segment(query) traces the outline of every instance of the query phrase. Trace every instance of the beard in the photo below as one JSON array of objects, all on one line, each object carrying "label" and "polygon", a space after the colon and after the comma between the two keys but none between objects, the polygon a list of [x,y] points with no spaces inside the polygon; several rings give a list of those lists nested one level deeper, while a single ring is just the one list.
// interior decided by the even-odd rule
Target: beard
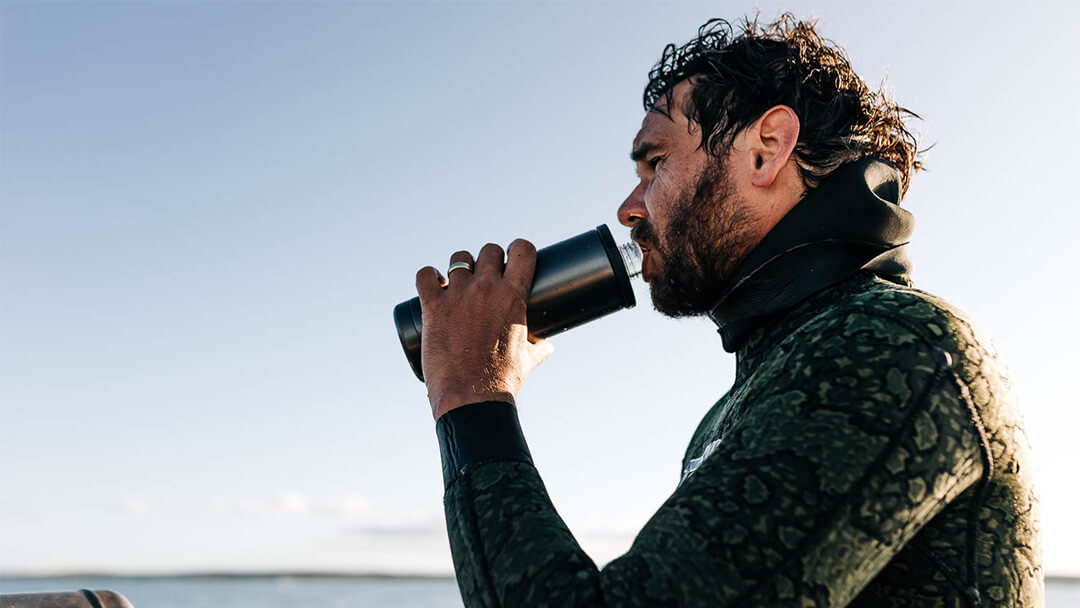
[{"label": "beard", "polygon": [[653,305],[658,312],[673,318],[701,315],[711,309],[717,302],[728,278],[749,247],[753,218],[746,205],[734,195],[735,189],[728,175],[718,164],[711,163],[678,194],[670,222],[662,234],[657,234],[655,226],[647,220],[638,222],[632,227],[631,237],[651,248],[650,256],[658,254],[659,269],[650,282]]}]

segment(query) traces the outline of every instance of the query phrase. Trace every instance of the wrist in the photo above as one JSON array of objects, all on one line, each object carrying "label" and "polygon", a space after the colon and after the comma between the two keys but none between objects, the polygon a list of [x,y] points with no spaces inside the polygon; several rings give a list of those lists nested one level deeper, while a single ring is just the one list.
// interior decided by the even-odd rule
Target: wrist
[{"label": "wrist", "polygon": [[436,393],[428,393],[433,416],[436,421],[448,412],[463,406],[481,402],[494,401],[504,402],[516,406],[514,395],[507,391],[482,391],[460,390],[447,390]]},{"label": "wrist", "polygon": [[439,441],[443,472],[444,486],[448,489],[455,480],[469,473],[474,467],[493,462],[519,462],[531,465],[532,459],[519,424],[516,407],[506,402],[480,402],[461,407],[450,412],[435,423],[435,430]]}]

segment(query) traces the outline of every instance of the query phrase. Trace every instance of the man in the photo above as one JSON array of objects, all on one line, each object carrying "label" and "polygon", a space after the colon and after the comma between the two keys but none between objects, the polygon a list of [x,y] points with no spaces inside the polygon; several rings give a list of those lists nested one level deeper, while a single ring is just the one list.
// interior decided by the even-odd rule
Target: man
[{"label": "man", "polygon": [[913,218],[898,206],[918,163],[915,140],[904,126],[905,110],[866,87],[839,49],[819,37],[813,26],[786,16],[766,28],[748,22],[737,35],[722,21],[709,22],[684,47],[667,46],[645,91],[646,116],[631,150],[641,180],[617,213],[644,250],[643,272],[657,310],[672,316],[707,315],[718,324],[725,349],[736,353],[736,380],[699,425],[684,456],[682,478],[671,496],[642,530],[628,553],[599,570],[579,548],[547,497],[517,422],[513,398],[530,372],[551,353],[549,344],[526,335],[526,301],[535,262],[534,246],[519,239],[506,250],[489,244],[474,259],[467,251],[453,254],[447,282],[431,267],[416,275],[424,318],[423,367],[443,455],[447,523],[459,585],[467,606],[1037,606],[1043,603],[1037,513],[1026,446],[1010,381],[987,337],[962,312],[909,284],[907,250]]}]

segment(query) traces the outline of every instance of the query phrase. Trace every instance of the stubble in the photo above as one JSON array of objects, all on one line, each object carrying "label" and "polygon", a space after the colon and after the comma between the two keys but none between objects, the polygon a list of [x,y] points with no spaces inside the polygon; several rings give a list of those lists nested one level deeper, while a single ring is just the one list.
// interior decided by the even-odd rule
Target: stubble
[{"label": "stubble", "polygon": [[653,225],[646,220],[635,224],[631,232],[633,239],[652,245],[660,260],[660,268],[650,282],[652,300],[655,309],[664,315],[677,318],[703,314],[715,305],[725,286],[725,282],[747,251],[753,218],[748,208],[734,196],[734,188],[724,170],[713,161],[677,196],[678,204],[664,233],[658,235]]}]

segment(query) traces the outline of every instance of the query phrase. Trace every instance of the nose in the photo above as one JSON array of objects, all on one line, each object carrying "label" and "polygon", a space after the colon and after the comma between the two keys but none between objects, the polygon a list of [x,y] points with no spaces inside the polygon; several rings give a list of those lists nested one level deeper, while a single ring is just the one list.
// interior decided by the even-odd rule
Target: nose
[{"label": "nose", "polygon": [[641,181],[619,207],[618,212],[618,218],[620,223],[625,226],[632,227],[637,222],[649,218],[644,199],[645,184]]}]

